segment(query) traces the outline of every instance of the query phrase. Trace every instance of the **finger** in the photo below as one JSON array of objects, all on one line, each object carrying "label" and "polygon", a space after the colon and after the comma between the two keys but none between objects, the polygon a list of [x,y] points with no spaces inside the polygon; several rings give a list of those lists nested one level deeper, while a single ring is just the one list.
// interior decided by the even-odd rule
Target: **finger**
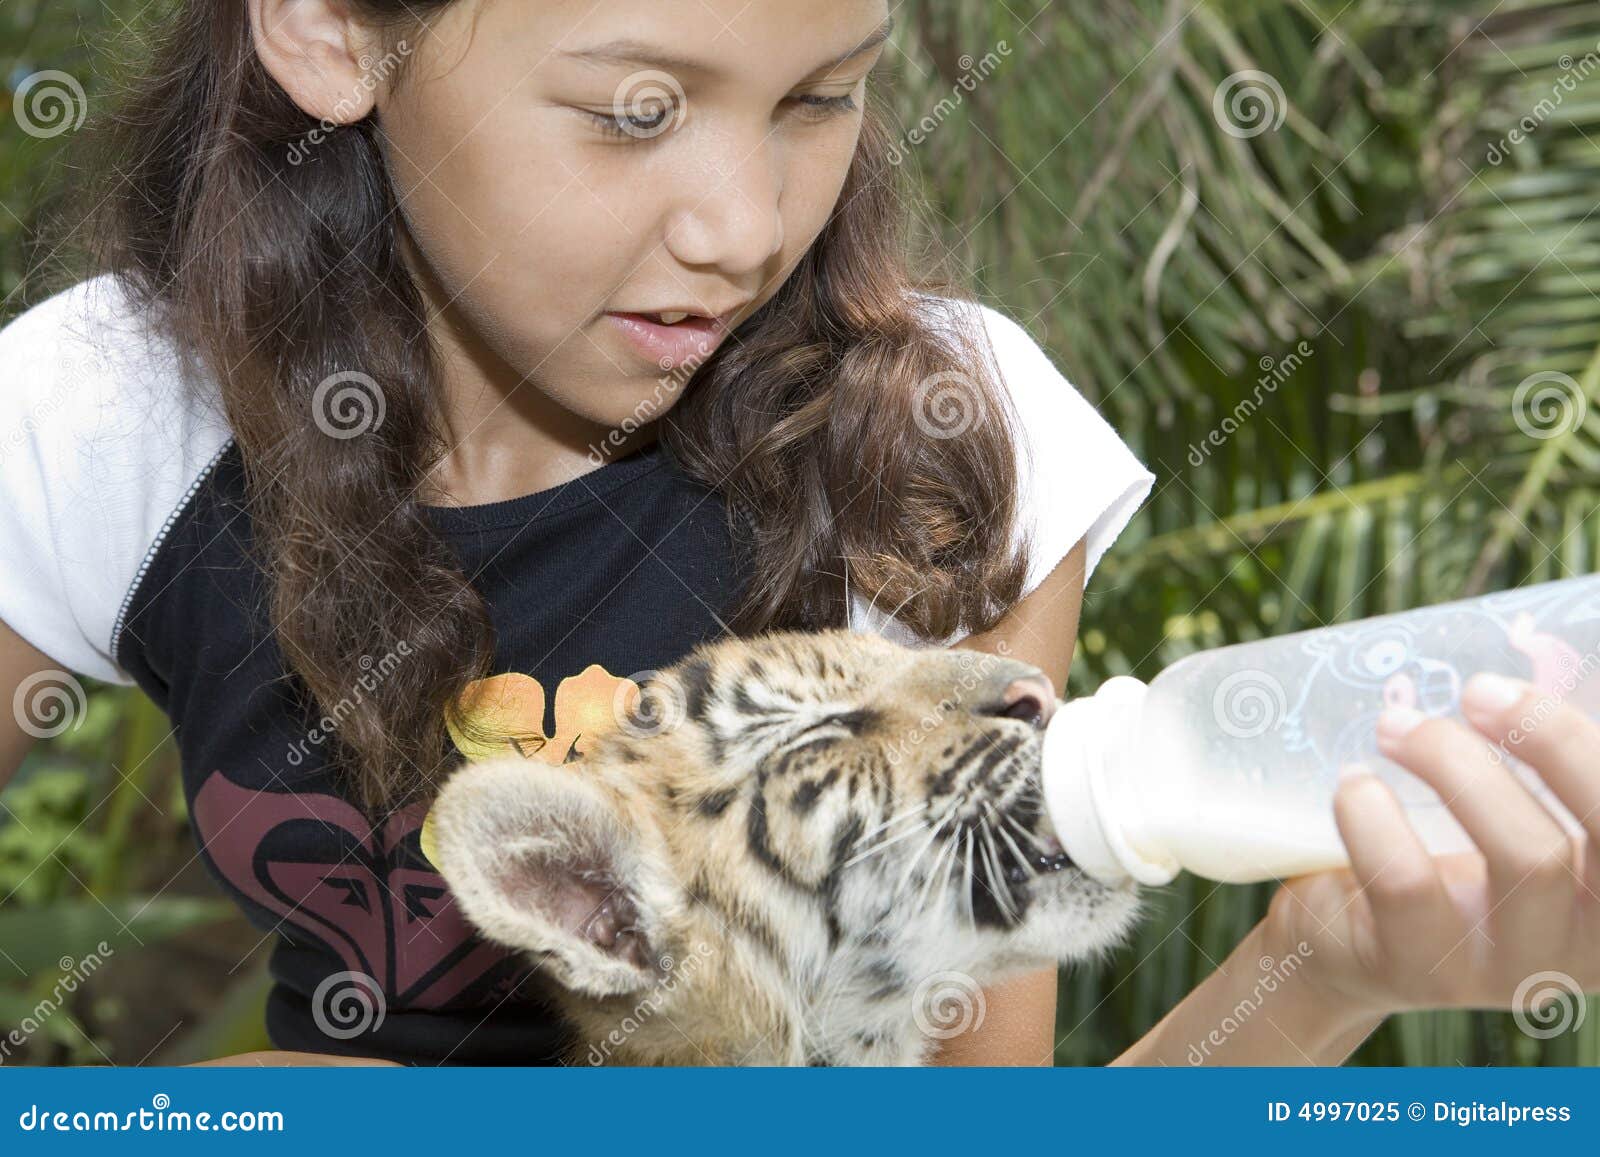
[{"label": "finger", "polygon": [[1481,733],[1530,765],[1581,825],[1589,843],[1591,864],[1595,859],[1592,850],[1600,845],[1600,724],[1575,707],[1543,695],[1529,683],[1482,672],[1468,681],[1462,697],[1463,714]]},{"label": "finger", "polygon": [[1344,775],[1334,795],[1335,821],[1349,853],[1352,872],[1361,885],[1371,909],[1387,956],[1423,945],[1448,945],[1460,933],[1447,890],[1428,850],[1407,819],[1403,807],[1391,789],[1377,776],[1369,771]]},{"label": "finger", "polygon": [[1435,789],[1483,853],[1489,885],[1485,917],[1472,931],[1514,945],[1537,944],[1548,935],[1552,921],[1565,921],[1578,887],[1578,845],[1511,769],[1501,751],[1455,720],[1429,719],[1417,723],[1418,713],[1385,713],[1379,723],[1379,747]]},{"label": "finger", "polygon": [[1512,772],[1500,751],[1454,719],[1426,718],[1414,710],[1390,708],[1381,714],[1378,725],[1378,748],[1433,787],[1485,856],[1496,901],[1518,888],[1545,889],[1574,883],[1578,846],[1564,828]]}]

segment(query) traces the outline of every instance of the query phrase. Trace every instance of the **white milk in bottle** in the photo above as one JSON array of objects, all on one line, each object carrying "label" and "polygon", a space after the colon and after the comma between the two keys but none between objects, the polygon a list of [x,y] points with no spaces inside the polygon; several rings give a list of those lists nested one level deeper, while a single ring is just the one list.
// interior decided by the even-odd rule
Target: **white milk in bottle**
[{"label": "white milk in bottle", "polygon": [[[1063,846],[1082,869],[1107,882],[1166,883],[1183,869],[1217,881],[1247,883],[1336,867],[1349,863],[1333,817],[1333,792],[1347,765],[1360,764],[1390,784],[1423,842],[1435,854],[1474,850],[1473,843],[1437,794],[1424,782],[1378,752],[1374,728],[1385,706],[1410,707],[1428,716],[1458,716],[1462,684],[1478,670],[1528,679],[1551,700],[1574,704],[1600,717],[1600,576],[1584,576],[1205,652],[1181,659],[1146,685],[1126,676],[1109,679],[1095,695],[1063,703],[1048,723],[1042,760],[1045,803]],[[1583,830],[1534,772],[1508,753],[1507,764],[1573,834]]]}]

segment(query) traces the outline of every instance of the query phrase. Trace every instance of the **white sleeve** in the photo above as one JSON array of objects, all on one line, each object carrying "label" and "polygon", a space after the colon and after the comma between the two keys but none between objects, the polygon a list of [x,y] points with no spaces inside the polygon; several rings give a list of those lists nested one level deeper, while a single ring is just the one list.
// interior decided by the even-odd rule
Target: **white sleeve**
[{"label": "white sleeve", "polygon": [[115,626],[149,553],[205,465],[227,440],[226,424],[192,387],[193,380],[166,346],[130,315],[118,281],[102,274],[36,304],[0,331],[0,620],[63,669],[109,682],[132,683],[113,657]]},{"label": "white sleeve", "polygon": [[1029,569],[1023,590],[1024,596],[1042,583],[1080,539],[1085,540],[1085,584],[1103,555],[1147,497],[1155,479],[1101,415],[1058,370],[1049,357],[1018,322],[984,304],[985,325],[1022,429],[1018,433],[1019,522],[1013,534],[1031,544]]},{"label": "white sleeve", "polygon": [[[1018,479],[1017,518],[1012,531],[1013,545],[1029,544],[1029,560],[1022,595],[1036,590],[1080,539],[1085,541],[1085,584],[1106,551],[1150,493],[1155,478],[1096,410],[1059,371],[1049,357],[1020,324],[992,307],[980,305],[984,328],[993,349],[996,370],[1012,402]],[[880,634],[908,645],[925,646],[930,643],[853,591],[850,612],[851,628]],[[942,317],[970,319],[971,304],[940,298],[930,300],[947,309]],[[959,633],[933,645],[948,646],[962,637]]]}]

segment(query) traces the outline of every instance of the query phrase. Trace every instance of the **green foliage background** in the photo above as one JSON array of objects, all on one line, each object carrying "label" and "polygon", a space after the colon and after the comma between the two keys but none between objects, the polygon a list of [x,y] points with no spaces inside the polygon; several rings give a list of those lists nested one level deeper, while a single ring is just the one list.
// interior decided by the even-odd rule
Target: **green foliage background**
[{"label": "green foliage background", "polygon": [[[1147,677],[1192,650],[1594,569],[1600,538],[1597,510],[1600,240],[1594,193],[1600,173],[1600,19],[1591,3],[1470,0],[1007,1],[914,0],[901,6],[885,92],[906,131],[904,161],[929,205],[924,230],[950,247],[972,286],[1025,324],[1159,476],[1155,494],[1096,573],[1086,600],[1073,694],[1116,672]],[[260,967],[206,970],[205,944],[244,937],[204,884],[163,889],[191,853],[165,721],[135,693],[95,687],[84,726],[38,749],[0,803],[0,946],[16,960],[0,959],[0,1023],[30,1010],[102,909],[117,927],[135,912],[125,954],[191,966],[200,1009],[176,1040],[147,1039],[126,1006],[151,994],[74,999],[32,1046],[32,1060],[172,1060],[258,1045]],[[1103,965],[1064,973],[1057,1063],[1098,1065],[1117,1055],[1216,966],[1264,910],[1272,886],[1223,887],[1185,875],[1164,889],[1132,947]],[[41,69],[63,69],[83,82],[91,111],[113,86],[113,55],[137,51],[146,4],[124,0],[14,0],[0,7],[0,97]],[[1591,997],[1580,1027],[1543,1041],[1519,1032],[1508,1013],[1439,1012],[1395,1016],[1353,1058],[1375,1064],[1600,1064],[1600,1011]],[[36,244],[39,215],[62,182],[61,139],[39,140],[0,122],[0,317],[19,311],[55,258]],[[1577,417],[1554,436],[1518,420],[1517,387],[1538,374],[1567,374]],[[1243,85],[1269,94],[1266,112],[1223,102]],[[48,945],[20,960],[17,935]]]}]

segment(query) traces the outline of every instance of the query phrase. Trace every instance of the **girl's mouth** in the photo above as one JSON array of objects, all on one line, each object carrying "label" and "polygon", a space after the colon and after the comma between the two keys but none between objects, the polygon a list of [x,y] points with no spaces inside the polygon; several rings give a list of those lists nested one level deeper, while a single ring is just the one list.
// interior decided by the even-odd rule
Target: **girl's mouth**
[{"label": "girl's mouth", "polygon": [[[727,334],[727,317],[714,318],[682,313],[651,314],[643,313],[613,312],[607,314],[640,357],[651,362],[658,370],[668,370],[680,367],[697,359],[702,361],[714,351]],[[680,319],[670,324],[665,319]]]}]

